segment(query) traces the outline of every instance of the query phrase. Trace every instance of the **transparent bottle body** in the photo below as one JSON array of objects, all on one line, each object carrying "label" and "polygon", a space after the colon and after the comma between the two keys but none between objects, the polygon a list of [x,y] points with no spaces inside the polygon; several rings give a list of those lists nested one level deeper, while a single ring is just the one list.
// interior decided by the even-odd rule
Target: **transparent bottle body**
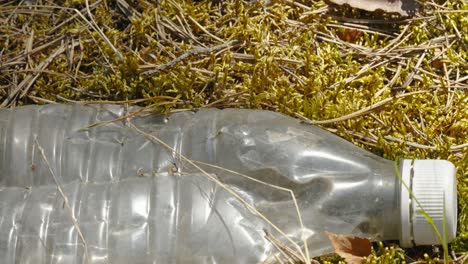
[{"label": "transparent bottle body", "polygon": [[[266,233],[294,249],[293,241],[304,249],[303,237],[312,256],[332,252],[324,231],[362,236],[374,239],[399,239],[399,186],[393,164],[317,127],[303,124],[292,118],[268,111],[229,109],[224,110],[210,109],[182,112],[167,116],[151,113],[86,129],[88,125],[121,117],[136,109],[109,105],[77,106],[49,105],[0,110],[0,253],[6,263],[87,263],[181,263],[257,263],[268,259],[279,252],[265,237]],[[62,196],[37,146],[42,147],[53,171],[71,206],[73,215],[67,210]],[[187,157],[242,198],[242,202],[182,157]],[[294,201],[289,192],[272,187],[273,185],[288,189],[294,193],[304,223],[301,227]],[[269,223],[247,208],[245,202],[251,204]],[[154,136],[169,145],[170,150],[147,136]],[[130,124],[144,130],[148,135],[138,133]],[[247,175],[262,182],[247,179],[239,174]],[[85,240],[79,236],[77,225]]]}]

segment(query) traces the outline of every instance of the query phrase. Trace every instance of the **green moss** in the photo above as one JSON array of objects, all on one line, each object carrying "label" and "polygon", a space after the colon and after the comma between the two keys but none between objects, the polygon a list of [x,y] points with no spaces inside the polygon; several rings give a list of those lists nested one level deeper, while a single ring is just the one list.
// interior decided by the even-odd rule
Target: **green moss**
[{"label": "green moss", "polygon": [[[468,142],[468,108],[467,81],[456,81],[468,75],[468,29],[467,2],[462,0],[436,1],[444,9],[427,4],[417,17],[404,22],[392,23],[391,16],[357,10],[347,7],[330,7],[329,12],[316,12],[327,5],[322,1],[299,1],[302,5],[309,6],[309,10],[282,0],[264,1],[184,1],[164,0],[157,6],[147,1],[126,1],[131,5],[129,9],[105,0],[91,8],[95,26],[85,10],[85,1],[72,0],[55,7],[39,6],[31,13],[28,8],[17,9],[8,19],[9,23],[0,25],[0,43],[2,64],[0,70],[0,100],[5,100],[10,92],[29,75],[39,73],[27,94],[50,100],[126,100],[166,95],[181,99],[184,103],[170,105],[160,109],[202,107],[215,102],[217,107],[240,107],[269,109],[292,115],[296,113],[313,120],[324,120],[338,117],[354,112],[400,93],[424,90],[428,92],[393,101],[365,115],[324,126],[360,146],[390,159],[404,157],[448,159],[456,164],[458,170],[460,211],[458,237],[450,246],[458,253],[468,252],[468,153],[467,148],[454,151],[449,148]],[[150,75],[143,74],[148,70],[171,61],[195,48],[214,47],[224,41],[237,39],[241,43],[233,48],[189,57],[170,67]],[[380,257],[368,258],[370,262],[400,261],[400,249],[381,249]],[[371,19],[365,25],[370,32],[357,33],[357,27],[331,17],[352,19]],[[75,48],[69,48],[50,62],[44,70],[36,72],[36,68],[57,49],[79,43]],[[43,102],[25,96],[14,100],[17,105]],[[33,48],[39,49],[25,57],[24,52],[33,32]],[[407,143],[392,140],[388,137],[423,145],[428,147],[413,147]],[[67,21],[77,13],[71,9],[82,10],[86,21],[79,16]],[[3,12],[0,17],[6,21],[9,12]],[[148,100],[141,105],[153,104],[157,100]],[[399,39],[394,40],[403,30],[407,30]],[[96,25],[101,29],[105,37],[97,32]]]}]

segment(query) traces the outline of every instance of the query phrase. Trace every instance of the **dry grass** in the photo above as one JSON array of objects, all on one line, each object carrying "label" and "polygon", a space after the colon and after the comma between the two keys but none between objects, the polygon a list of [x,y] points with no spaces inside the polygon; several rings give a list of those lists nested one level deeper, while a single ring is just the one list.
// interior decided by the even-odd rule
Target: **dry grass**
[{"label": "dry grass", "polygon": [[[234,107],[257,108],[279,111],[302,119],[306,122],[318,124],[366,149],[390,159],[401,158],[438,158],[451,160],[458,167],[459,193],[459,237],[450,245],[457,256],[468,252],[468,18],[468,4],[465,0],[426,1],[423,8],[412,18],[402,18],[327,5],[322,1],[303,0],[203,1],[180,1],[172,0],[150,1],[24,0],[3,2],[0,7],[0,108],[36,103],[125,103],[146,106],[145,110],[172,111],[189,108],[212,107]],[[456,257],[460,262],[467,257]],[[432,257],[438,253],[426,252]]]}]

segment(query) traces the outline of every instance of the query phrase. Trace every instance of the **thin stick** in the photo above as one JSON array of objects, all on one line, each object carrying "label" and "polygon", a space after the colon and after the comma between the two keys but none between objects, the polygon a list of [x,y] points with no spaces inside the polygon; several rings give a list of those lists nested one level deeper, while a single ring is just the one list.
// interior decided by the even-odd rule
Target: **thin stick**
[{"label": "thin stick", "polygon": [[145,72],[142,73],[148,75],[154,74],[172,67],[186,59],[192,56],[210,53],[218,51],[224,49],[228,48],[239,43],[239,41],[237,40],[232,40],[222,44],[208,48],[195,48],[191,50],[190,50],[173,60],[167,63],[161,65],[157,65],[154,70],[149,70]]},{"label": "thin stick", "polygon": [[380,96],[387,88],[391,88],[395,83],[400,75],[401,71],[401,65],[398,65],[397,70],[395,74],[388,84],[386,85],[381,89],[377,92],[375,93],[374,98],[376,98]]},{"label": "thin stick", "polygon": [[[75,14],[73,15],[62,22],[53,28],[54,29],[49,30],[48,34],[50,34],[54,32],[58,29],[62,29],[64,25],[68,23],[74,19],[79,15],[77,14]],[[90,9],[94,9],[95,8],[100,4],[102,0],[98,0],[89,6]],[[86,8],[80,10],[80,12],[84,12],[88,7],[84,7]]]},{"label": "thin stick", "polygon": [[57,102],[50,100],[39,97],[38,97],[31,95],[27,95],[27,97],[34,101],[36,102],[34,103],[38,103],[40,102],[48,104],[58,104]]},{"label": "thin stick", "polygon": [[[123,55],[122,54],[110,41],[105,34],[99,27],[94,19],[94,18],[91,12],[89,2],[88,0],[85,0],[86,8],[88,15],[89,16],[91,21],[94,26],[94,28],[101,37],[114,52],[118,57],[121,61],[123,59]],[[75,10],[76,12],[80,13],[76,8]]]},{"label": "thin stick", "polygon": [[[273,236],[265,231],[266,235],[266,238],[274,244],[275,244],[284,249],[284,251],[288,253],[289,255],[294,257],[297,260],[301,260],[300,256],[289,247]],[[307,263],[306,261],[305,263]]]},{"label": "thin stick", "polygon": [[382,60],[380,61],[374,61],[367,64],[362,67],[357,73],[353,74],[349,77],[345,78],[343,81],[337,82],[328,87],[328,89],[331,89],[343,83],[346,84],[348,84],[355,80],[359,77],[366,72],[370,70],[378,67],[388,62],[388,60]]},{"label": "thin stick", "polygon": [[215,107],[216,105],[225,101],[226,101],[231,98],[240,96],[244,94],[247,94],[247,92],[243,91],[241,92],[236,93],[229,95],[223,96],[223,98],[210,103],[203,106],[203,108]]},{"label": "thin stick", "polygon": [[[318,124],[327,124],[339,122],[354,118],[360,116],[367,114],[367,113],[385,105],[386,104],[395,100],[414,95],[417,94],[426,93],[429,91],[415,91],[417,92],[412,92],[394,96],[396,97],[391,97],[374,104],[368,107],[366,107],[355,112],[345,115],[341,117],[325,120],[310,120],[308,119],[303,121],[304,123],[317,125]],[[303,116],[298,114],[295,115],[303,119],[307,119]]]},{"label": "thin stick", "polygon": [[[36,67],[35,72],[39,72],[34,75],[32,74],[28,74],[16,88],[9,95],[2,103],[0,106],[0,108],[2,108],[6,106],[17,96],[21,89],[22,90],[23,90],[20,96],[20,98],[24,97],[36,79],[40,76],[41,72],[40,71],[44,70],[52,61],[66,50],[64,45],[63,45],[56,50],[47,58],[43,61]],[[75,43],[73,47],[72,48],[79,45]]]},{"label": "thin stick", "polygon": [[[61,41],[66,37],[63,36],[61,36],[57,38],[50,41],[45,44],[35,48],[30,51],[29,53],[25,54],[21,54],[14,57],[9,60],[4,64],[1,65],[2,68],[9,65],[6,64],[9,63],[13,63],[13,62],[28,56],[30,55],[34,55],[34,54],[39,52],[51,46],[52,46]],[[0,56],[0,60],[4,60],[3,56],[2,56]],[[4,55],[5,58],[7,56],[5,55]]]},{"label": "thin stick", "polygon": [[219,37],[216,36],[211,33],[204,27],[198,23],[195,19],[190,16],[188,16],[188,19],[198,27],[205,33],[212,38],[222,43],[224,42],[224,40],[219,38]]},{"label": "thin stick", "polygon": [[[413,142],[407,141],[387,135],[388,136],[384,136],[384,139],[401,143],[403,143],[409,146],[417,148],[424,149],[436,150],[438,148],[435,146],[425,145]],[[450,147],[450,151],[454,152],[459,151],[465,148],[468,148],[468,143],[464,143],[464,144],[457,145]]]},{"label": "thin stick", "polygon": [[34,30],[31,30],[31,33],[29,38],[26,44],[25,52],[23,53],[28,54],[27,59],[29,67],[33,68],[33,61],[30,55],[29,54],[31,51],[33,46],[34,40]]},{"label": "thin stick", "polygon": [[[268,233],[266,233],[265,237],[286,259],[288,262],[289,263],[294,264],[294,262],[284,251],[281,247],[281,246],[277,244],[275,240],[274,241]],[[276,260],[277,260],[281,263],[283,263],[283,261],[275,254],[274,256]]]},{"label": "thin stick", "polygon": [[75,217],[74,218],[73,210],[71,207],[67,196],[62,189],[58,180],[54,172],[51,167],[49,162],[42,147],[39,143],[37,139],[35,139],[35,143],[37,146],[40,152],[43,159],[46,164],[49,171],[52,176],[57,188],[61,195],[64,200],[65,207],[66,207],[71,218],[74,226],[76,229],[78,234],[84,245],[84,250],[85,258],[87,263],[90,263],[90,261],[88,253],[88,246],[86,241],[83,235],[80,227]]},{"label": "thin stick", "polygon": [[102,125],[104,125],[120,121],[138,115],[138,114],[154,107],[159,106],[171,104],[175,104],[178,102],[174,101],[169,101],[171,102],[165,102],[155,103],[139,109],[128,114],[111,120],[99,122],[86,126],[85,129],[87,129]]},{"label": "thin stick", "polygon": [[[98,34],[111,49],[115,52],[119,59],[123,59],[123,56],[115,47],[110,41],[107,37],[97,25],[94,21],[94,20],[91,15],[91,17],[92,21],[89,21],[80,11],[80,10],[73,8],[61,7],[46,5],[32,5],[28,8],[37,7],[47,8],[54,9],[58,9],[69,10],[73,12],[74,12],[94,30],[98,33]],[[87,7],[86,5],[86,7],[88,12],[90,13],[90,6],[88,0],[86,0]]]},{"label": "thin stick", "polygon": [[274,256],[277,261],[281,264],[284,264],[284,262],[276,255]]},{"label": "thin stick", "polygon": [[401,45],[404,41],[412,35],[412,32],[406,34],[406,32],[409,28],[409,25],[406,25],[402,31],[398,36],[398,37],[392,40],[389,44],[377,51],[377,53],[380,53],[385,54],[390,52],[394,49]]},{"label": "thin stick", "polygon": [[[238,53],[233,53],[233,58],[238,60],[245,61],[252,63],[255,63],[257,59],[256,59],[254,55],[250,54]],[[288,63],[297,65],[301,67],[304,66],[304,63],[298,60],[293,60],[295,59],[276,57],[272,57],[272,59],[281,63]]]},{"label": "thin stick", "polygon": [[406,145],[422,149],[429,149],[434,150],[437,148],[434,146],[430,146],[417,143],[413,142],[411,142],[400,139],[390,136],[386,135],[388,136],[384,136],[384,139],[397,142],[406,144]]},{"label": "thin stick", "polygon": [[463,143],[465,144],[462,144],[450,147],[450,150],[453,151],[459,151],[465,148],[468,148],[468,143]]},{"label": "thin stick", "polygon": [[185,102],[181,100],[171,96],[154,96],[152,97],[137,99],[128,100],[114,101],[103,100],[89,101],[80,101],[81,104],[114,104],[118,105],[123,104],[135,104],[153,100],[161,99],[174,100],[182,102]]},{"label": "thin stick", "polygon": [[344,24],[344,25],[332,23],[329,23],[325,26],[336,28],[352,29],[353,30],[364,32],[371,34],[377,33],[378,34],[382,36],[391,38],[395,38],[395,35],[388,34],[386,31],[375,29],[369,27],[352,25],[348,24],[349,25]]},{"label": "thin stick", "polygon": [[402,87],[405,88],[410,85],[413,80],[416,73],[417,73],[420,66],[423,60],[426,55],[426,50],[425,50],[418,60],[415,66],[414,67],[414,71],[412,71],[406,80],[403,84]]}]

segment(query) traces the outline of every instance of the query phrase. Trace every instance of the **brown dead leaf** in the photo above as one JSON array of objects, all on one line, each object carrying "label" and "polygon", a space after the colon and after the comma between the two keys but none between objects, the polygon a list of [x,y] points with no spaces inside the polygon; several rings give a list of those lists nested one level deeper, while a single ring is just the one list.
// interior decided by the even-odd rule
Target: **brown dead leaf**
[{"label": "brown dead leaf", "polygon": [[335,253],[345,259],[347,263],[352,264],[358,264],[362,263],[363,257],[368,257],[371,253],[371,243],[368,239],[347,235],[339,235],[328,232],[325,232],[332,244],[335,250]]},{"label": "brown dead leaf", "polygon": [[356,43],[361,36],[363,35],[363,32],[358,30],[350,29],[345,29],[342,31],[338,32],[338,34],[337,34],[339,38],[349,43]]},{"label": "brown dead leaf", "polygon": [[409,16],[413,15],[419,7],[419,4],[414,0],[327,0],[330,2],[338,5],[342,5],[347,4],[352,7],[372,12],[380,9],[386,12],[391,13],[397,13],[403,16]]}]

